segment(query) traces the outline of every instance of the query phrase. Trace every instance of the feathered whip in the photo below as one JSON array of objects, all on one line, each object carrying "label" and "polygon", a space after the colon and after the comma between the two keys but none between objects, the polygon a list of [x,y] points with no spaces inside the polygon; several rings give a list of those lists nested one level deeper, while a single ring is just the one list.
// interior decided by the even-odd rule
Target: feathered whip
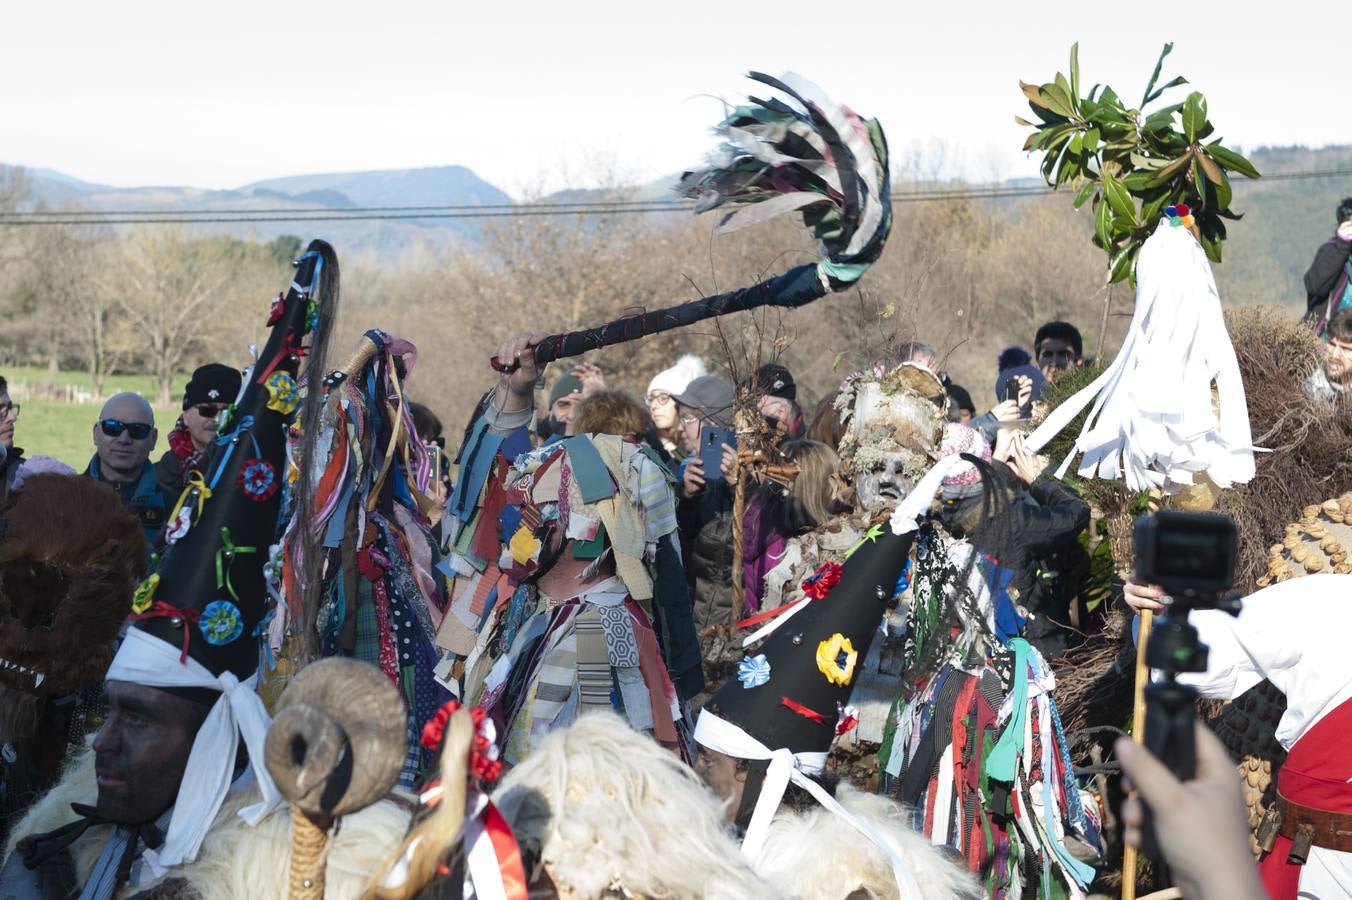
[{"label": "feathered whip", "polygon": [[[725,140],[700,169],[684,173],[676,189],[682,196],[697,200],[696,213],[724,206],[732,207],[717,226],[718,234],[756,224],[787,212],[800,211],[805,224],[820,242],[821,261],[802,265],[753,286],[611,321],[598,327],[548,336],[534,347],[535,361],[541,364],[724,315],[765,306],[796,308],[855,283],[881,254],[892,223],[886,138],[877,120],[864,120],[846,106],[836,104],[817,86],[791,73],[779,78],[752,71],[748,76],[791,97],[797,106],[779,100],[750,98],[748,104],[736,107],[714,131]],[[491,359],[497,371],[512,371],[516,363]]]}]

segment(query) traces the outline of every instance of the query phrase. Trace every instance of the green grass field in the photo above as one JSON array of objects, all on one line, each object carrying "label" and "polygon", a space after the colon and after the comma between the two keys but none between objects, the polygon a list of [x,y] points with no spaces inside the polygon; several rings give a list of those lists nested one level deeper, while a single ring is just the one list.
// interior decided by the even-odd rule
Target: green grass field
[{"label": "green grass field", "polygon": [[[39,368],[8,368],[0,371],[9,383],[14,400],[23,406],[15,431],[15,443],[30,456],[42,454],[54,457],[83,472],[93,454],[92,429],[100,411],[102,402],[78,403],[59,402],[21,395],[43,384],[70,385],[86,391],[91,383],[85,372],[59,372],[54,374]],[[104,397],[130,389],[153,400],[154,392],[153,379],[148,376],[116,375],[106,379]],[[167,436],[178,416],[178,404],[167,407],[155,407],[155,419],[160,437],[150,459],[155,460],[167,449]],[[178,376],[172,384],[172,396],[180,398],[187,376]]]}]

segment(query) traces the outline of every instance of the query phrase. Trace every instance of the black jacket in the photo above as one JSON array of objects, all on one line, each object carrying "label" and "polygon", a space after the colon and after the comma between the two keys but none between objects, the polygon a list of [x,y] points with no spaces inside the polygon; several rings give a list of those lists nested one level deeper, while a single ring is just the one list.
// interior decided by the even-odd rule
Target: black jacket
[{"label": "black jacket", "polygon": [[1076,491],[1057,478],[1039,478],[1023,492],[1009,509],[1015,520],[1015,534],[1019,547],[1020,564],[1015,575],[1022,594],[1020,603],[1033,614],[1025,629],[1025,636],[1048,660],[1083,642],[1083,638],[1071,624],[1070,604],[1076,601],[1089,567],[1088,555],[1079,543],[1079,535],[1090,525],[1091,509]]},{"label": "black jacket", "polygon": [[1307,292],[1307,315],[1314,317],[1321,317],[1331,293],[1343,285],[1347,263],[1352,252],[1352,241],[1345,241],[1335,236],[1321,245],[1304,277],[1304,285]]}]

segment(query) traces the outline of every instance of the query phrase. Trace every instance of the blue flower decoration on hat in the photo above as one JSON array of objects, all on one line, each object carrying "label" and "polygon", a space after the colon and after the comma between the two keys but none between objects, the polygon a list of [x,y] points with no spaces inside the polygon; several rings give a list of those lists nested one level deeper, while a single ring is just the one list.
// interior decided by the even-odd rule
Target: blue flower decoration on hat
[{"label": "blue flower decoration on hat", "polygon": [[278,484],[275,468],[268,461],[261,459],[249,459],[243,463],[237,481],[248,498],[257,502],[267,501],[277,490]]},{"label": "blue flower decoration on hat", "polygon": [[239,608],[233,603],[227,600],[215,600],[204,608],[198,621],[198,626],[208,644],[218,646],[228,644],[239,638],[243,631],[243,622]]},{"label": "blue flower decoration on hat", "polygon": [[771,665],[763,653],[753,657],[746,657],[740,663],[738,669],[738,677],[745,690],[765,685],[769,682],[771,674]]},{"label": "blue flower decoration on hat", "polygon": [[299,404],[300,398],[298,385],[289,373],[281,371],[270,374],[264,383],[270,397],[266,407],[284,415],[290,415]]}]

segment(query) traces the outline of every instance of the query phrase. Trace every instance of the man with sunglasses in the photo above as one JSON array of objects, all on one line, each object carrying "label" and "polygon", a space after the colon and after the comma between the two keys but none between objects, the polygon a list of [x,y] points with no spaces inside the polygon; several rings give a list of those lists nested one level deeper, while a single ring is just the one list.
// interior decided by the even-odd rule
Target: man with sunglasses
[{"label": "man with sunglasses", "polygon": [[149,545],[153,545],[157,534],[163,525],[168,511],[168,502],[157,484],[155,467],[148,462],[157,438],[151,406],[143,397],[133,392],[124,392],[111,397],[105,404],[93,428],[93,436],[96,452],[85,473],[91,479],[108,485],[116,490],[124,503],[139,518]]},{"label": "man with sunglasses", "polygon": [[195,369],[185,389],[182,402],[182,414],[167,437],[168,450],[155,465],[156,477],[161,492],[173,506],[185,485],[190,472],[203,469],[207,463],[217,431],[220,414],[234,403],[241,389],[242,377],[240,370],[220,363],[210,363]]}]

